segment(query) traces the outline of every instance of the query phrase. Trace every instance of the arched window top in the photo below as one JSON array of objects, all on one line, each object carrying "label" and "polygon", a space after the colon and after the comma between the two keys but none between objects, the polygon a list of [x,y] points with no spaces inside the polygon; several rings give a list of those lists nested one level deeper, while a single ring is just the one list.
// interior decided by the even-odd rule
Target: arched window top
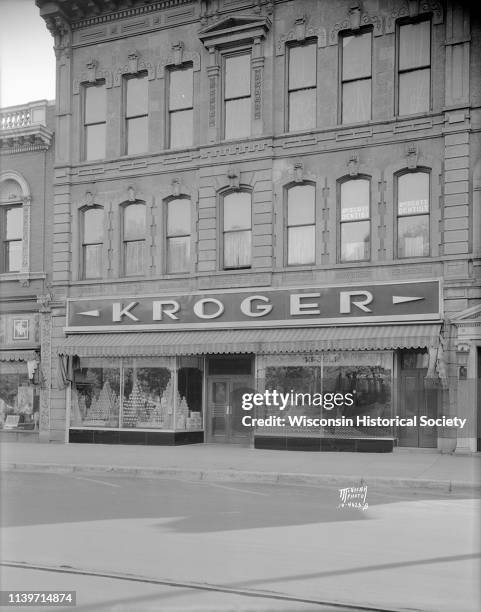
[{"label": "arched window top", "polygon": [[429,208],[430,176],[428,172],[424,171],[402,173],[398,177],[398,184],[397,188],[398,200],[398,214],[402,215],[407,214],[419,214],[429,212]]},{"label": "arched window top", "polygon": [[302,225],[314,222],[315,214],[315,186],[309,183],[294,184],[287,189],[288,205],[287,215],[288,219],[288,225]]},{"label": "arched window top", "polygon": [[224,231],[231,231],[249,229],[251,228],[251,192],[237,191],[235,192],[231,192],[224,195]]},{"label": "arched window top", "polygon": [[146,222],[146,208],[145,203],[138,201],[130,203],[124,206],[124,240],[137,240],[145,238]]},{"label": "arched window top", "polygon": [[13,171],[0,174],[0,202],[6,203],[7,202],[19,202],[30,196],[30,190],[28,185],[23,176],[18,173]]},{"label": "arched window top", "polygon": [[341,183],[341,221],[347,221],[368,218],[370,205],[370,181],[365,178],[358,178],[345,181]]},{"label": "arched window top", "polygon": [[103,241],[104,225],[104,209],[100,206],[86,208],[82,210],[83,218],[83,243],[95,243]]}]

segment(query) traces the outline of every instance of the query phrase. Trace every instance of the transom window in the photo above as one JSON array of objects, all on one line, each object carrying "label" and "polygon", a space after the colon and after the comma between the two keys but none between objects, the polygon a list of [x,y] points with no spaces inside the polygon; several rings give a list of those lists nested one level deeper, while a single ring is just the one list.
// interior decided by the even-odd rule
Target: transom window
[{"label": "transom window", "polygon": [[95,160],[105,158],[106,152],[106,89],[104,81],[99,83],[85,86],[84,107],[84,158],[87,160]]},{"label": "transom window", "polygon": [[169,100],[168,104],[169,118],[169,130],[170,148],[188,147],[193,145],[193,68],[191,66],[169,71]]},{"label": "transom window", "polygon": [[398,258],[429,256],[429,207],[430,175],[426,172],[411,172],[399,176],[397,180],[397,234]]},{"label": "transom window", "polygon": [[100,207],[85,209],[82,214],[82,275],[83,279],[98,278],[102,277],[102,255],[104,228],[104,210]]},{"label": "transom window", "polygon": [[130,276],[141,275],[145,273],[146,241],[146,207],[144,203],[140,202],[136,202],[126,205],[123,209],[123,266],[125,276]]},{"label": "transom window", "polygon": [[223,269],[242,268],[249,268],[251,264],[252,217],[251,194],[246,192],[234,192],[224,196],[223,201]]},{"label": "transom window", "polygon": [[148,81],[147,74],[143,74],[133,77],[125,78],[126,92],[125,120],[126,124],[126,154],[130,155],[143,153],[148,150]]},{"label": "transom window", "polygon": [[417,23],[412,23],[399,26],[398,75],[398,115],[407,115],[429,111],[430,107],[431,54],[431,21],[422,21]]},{"label": "transom window", "polygon": [[167,273],[180,273],[189,271],[190,267],[191,220],[191,201],[185,198],[183,199],[174,199],[167,202],[167,221],[166,225],[167,229],[166,241],[167,261]]},{"label": "transom window", "polygon": [[316,96],[317,74],[317,46],[315,42],[312,42],[301,45],[289,47],[288,90],[288,130],[291,131],[303,130],[316,127]]},{"label": "transom window", "polygon": [[1,222],[0,229],[1,239],[3,243],[1,267],[0,272],[21,272],[22,262],[23,234],[23,209],[21,204],[15,205],[7,205],[0,207],[0,214]]},{"label": "transom window", "polygon": [[372,35],[370,31],[356,35],[346,35],[342,37],[342,81],[341,85],[342,107],[342,123],[353,123],[371,120],[372,60]]},{"label": "transom window", "polygon": [[250,136],[251,132],[251,58],[250,53],[246,53],[225,57],[224,64],[224,138],[229,139],[240,138]]},{"label": "transom window", "polygon": [[307,184],[290,187],[287,191],[287,265],[293,265],[311,264],[315,263],[315,189],[313,185]]},{"label": "transom window", "polygon": [[340,188],[340,223],[341,261],[344,262],[370,260],[370,181],[366,179],[355,179],[342,182]]}]

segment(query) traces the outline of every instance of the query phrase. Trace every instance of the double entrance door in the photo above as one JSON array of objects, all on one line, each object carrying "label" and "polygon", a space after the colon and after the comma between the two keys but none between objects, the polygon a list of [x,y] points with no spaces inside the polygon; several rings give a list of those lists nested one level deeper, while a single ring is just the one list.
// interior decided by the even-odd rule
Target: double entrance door
[{"label": "double entrance door", "polygon": [[239,375],[233,374],[221,376],[208,376],[207,442],[248,444],[250,439],[250,428],[242,424],[242,417],[248,413],[242,409],[242,394],[247,393],[252,393],[252,377],[248,375]]}]

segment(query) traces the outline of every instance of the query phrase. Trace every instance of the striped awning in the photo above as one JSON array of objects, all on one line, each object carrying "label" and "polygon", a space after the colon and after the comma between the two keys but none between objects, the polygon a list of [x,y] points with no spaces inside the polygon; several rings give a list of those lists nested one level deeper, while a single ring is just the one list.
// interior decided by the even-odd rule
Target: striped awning
[{"label": "striped awning", "polygon": [[0,349],[0,361],[29,361],[38,360],[38,353],[32,350],[6,350]]},{"label": "striped awning", "polygon": [[440,324],[408,324],[406,325],[350,326],[304,328],[249,329],[235,330],[143,332],[133,333],[104,333],[71,335],[58,350],[59,355],[77,355],[81,357],[150,356],[163,356],[209,354],[228,354],[249,353],[262,354],[312,352],[350,350],[384,350],[402,348],[425,348],[439,345]]}]

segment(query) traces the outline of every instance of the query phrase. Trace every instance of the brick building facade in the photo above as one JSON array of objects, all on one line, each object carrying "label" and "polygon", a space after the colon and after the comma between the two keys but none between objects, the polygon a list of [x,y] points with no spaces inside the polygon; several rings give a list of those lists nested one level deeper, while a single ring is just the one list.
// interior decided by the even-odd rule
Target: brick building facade
[{"label": "brick building facade", "polygon": [[[51,441],[166,444],[210,441],[247,443],[269,448],[391,450],[394,445],[436,447],[449,428],[366,427],[341,422],[341,417],[463,416],[468,422],[457,434],[458,450],[479,450],[480,312],[481,215],[480,210],[481,32],[479,19],[462,2],[265,0],[184,0],[129,3],[79,0],[75,3],[36,1],[54,39],[57,59],[56,156],[53,185],[51,404],[46,430]],[[356,393],[355,406],[307,407],[309,415],[338,417],[339,424],[318,428],[243,426],[240,395],[252,388]],[[274,413],[263,405],[256,413],[264,418]]]}]

